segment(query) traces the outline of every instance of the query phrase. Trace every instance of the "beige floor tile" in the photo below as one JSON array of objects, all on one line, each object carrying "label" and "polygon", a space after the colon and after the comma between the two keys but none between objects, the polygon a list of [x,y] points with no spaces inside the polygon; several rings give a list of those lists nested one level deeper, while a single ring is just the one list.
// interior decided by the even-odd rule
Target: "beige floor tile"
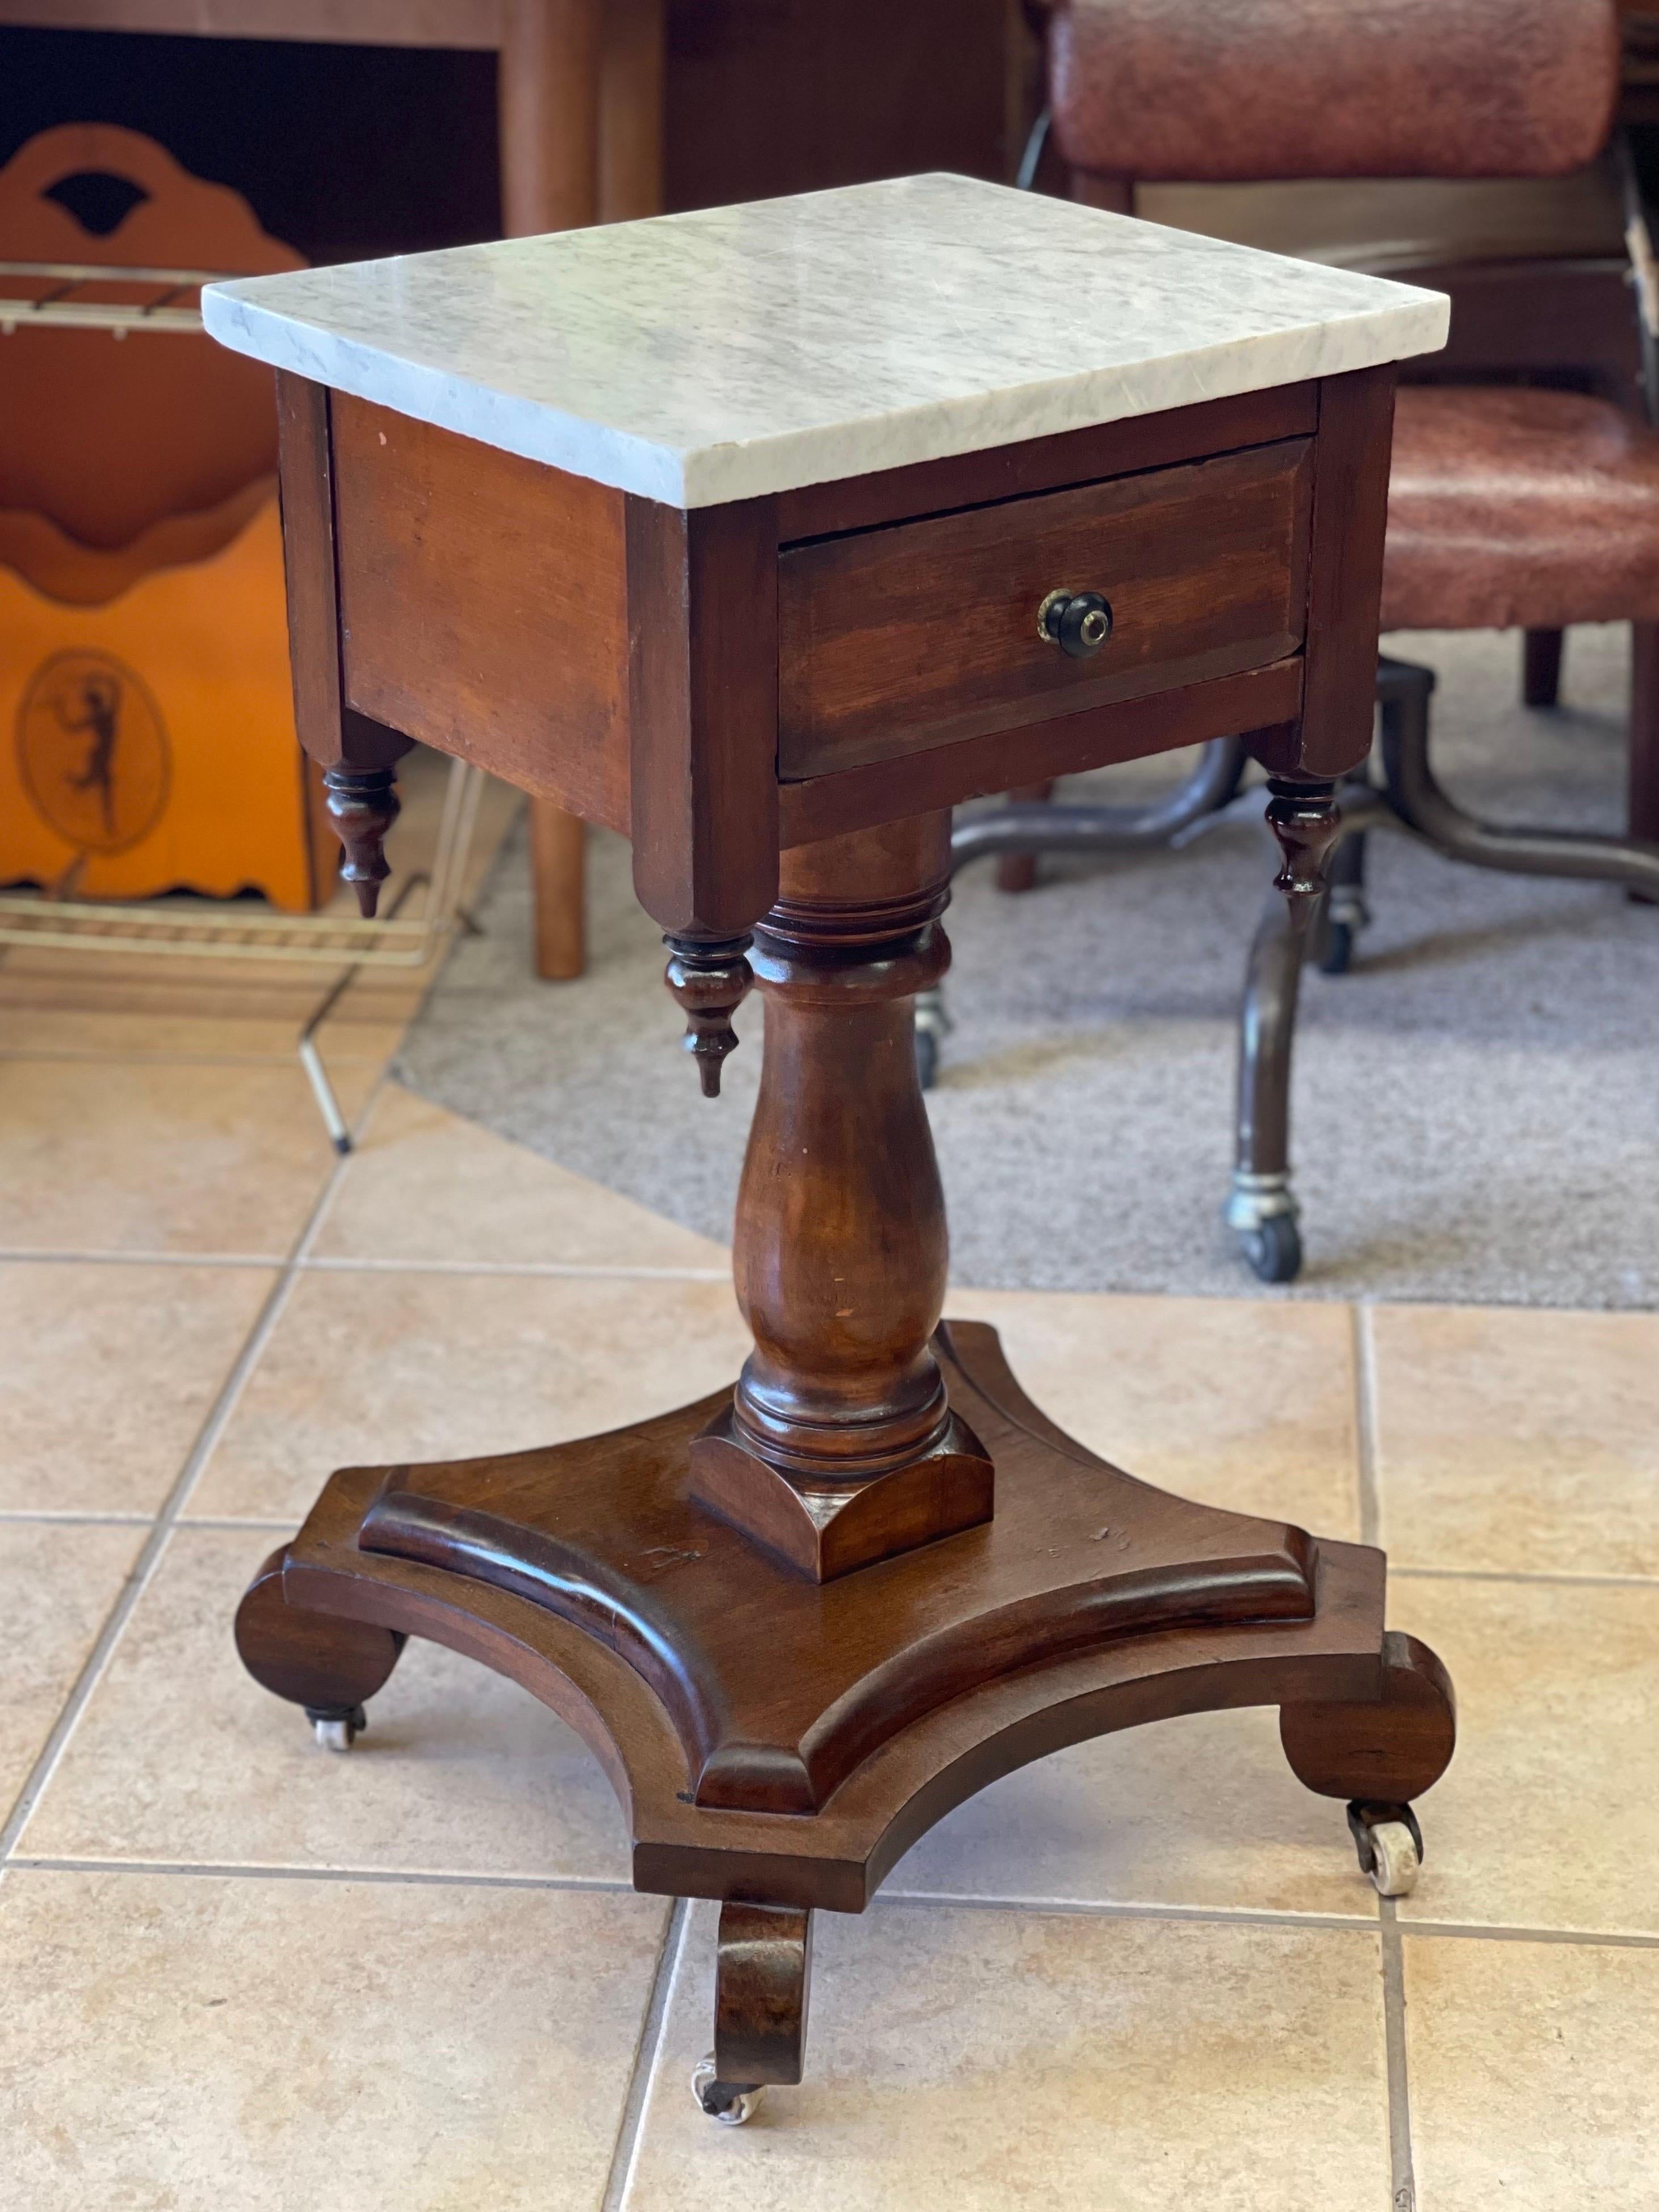
[{"label": "beige floor tile", "polygon": [[1414,1938],[1405,1944],[1414,2165],[1422,2212],[1652,2212],[1659,2194],[1659,1951],[1626,1948]]},{"label": "beige floor tile", "polygon": [[7,1351],[0,1372],[0,1510],[154,1513],[162,1504],[276,1276],[268,1269],[67,1261],[0,1263],[0,1339]]},{"label": "beige floor tile", "polygon": [[[7,1056],[118,1059],[268,1060],[287,1066],[295,1065],[300,1021],[257,1014],[132,1009],[87,1010],[72,1007],[25,1006],[0,1011],[0,1053]],[[382,1066],[396,1048],[404,1032],[401,1022],[330,1019],[319,1032],[322,1055],[327,1066],[367,1060]]]},{"label": "beige floor tile", "polygon": [[386,1088],[319,1235],[319,1255],[381,1259],[726,1270],[729,1257],[722,1248],[626,1199],[398,1086]]},{"label": "beige floor tile", "polygon": [[1110,1902],[1326,1914],[1374,1922],[1376,1895],[1358,1870],[1340,1804],[1311,1796],[1291,1776],[1279,1745],[1276,1710],[1187,1716],[1067,1749],[1008,1777],[957,1808],[917,1844],[889,1875],[886,1893],[1080,1903]]},{"label": "beige floor tile", "polygon": [[56,1873],[11,1874],[0,1890],[0,1928],[13,2055],[3,2076],[9,2197],[23,2212],[596,2212],[603,2195],[665,1911],[656,1899],[556,1892]]},{"label": "beige floor tile", "polygon": [[1659,1575],[1659,1315],[1486,1309],[1385,1307],[1374,1310],[1382,1535],[1396,1564],[1504,1571]]},{"label": "beige floor tile", "polygon": [[[135,1060],[106,1065],[45,1060],[0,1062],[0,1250],[205,1252],[265,1255],[284,1253],[303,1225],[336,1158],[301,1068]],[[339,1097],[349,1116],[359,1111],[376,1076],[371,1066],[347,1065],[337,1069]]]},{"label": "beige floor tile", "polygon": [[1018,1381],[1048,1413],[1089,1447],[1133,1474],[1182,1495],[1301,1525],[1333,1538],[1356,1538],[1359,1532],[1350,1313],[1343,1305],[1060,1293],[952,1291],[946,1310],[997,1325]]},{"label": "beige floor tile", "polygon": [[[0,969],[0,1050],[47,1049],[55,1036],[72,1048],[79,1043],[78,1023],[128,1024],[141,1041],[177,1024],[180,1039],[190,1040],[192,1024],[263,1029],[274,1056],[291,1054],[298,1032],[340,977],[339,963],[300,963],[125,956],[103,963],[80,956],[13,951]],[[368,1023],[401,1023],[435,973],[435,963],[422,969],[367,969],[348,988],[322,1027],[325,1038]],[[140,1041],[135,1052],[154,1049]]]},{"label": "beige floor tile", "polygon": [[1421,1804],[1428,1852],[1419,1889],[1399,1909],[1415,1920],[1659,1934],[1659,1887],[1653,1878],[1659,1822],[1659,1588],[1402,1578],[1390,1587],[1391,1620],[1432,1644],[1449,1668],[1459,1701],[1460,1747],[1446,1776]]},{"label": "beige floor tile", "polygon": [[505,1874],[627,1881],[629,1864],[624,1823],[604,1772],[574,1734],[520,1688],[432,1644],[413,1641],[370,1710],[370,1729],[346,1758],[319,1749],[299,1710],[263,1691],[243,1672],[231,1641],[234,1608],[266,1549],[256,1532],[179,1531],[141,1598],[18,1846],[26,1856]]},{"label": "beige floor tile", "polygon": [[628,2212],[704,2212],[714,2205],[793,2212],[1005,2212],[1013,2204],[1055,2212],[1373,2212],[1389,2198],[1382,2028],[1376,1938],[1368,1934],[879,1906],[860,1921],[822,1915],[805,2084],[775,2093],[749,2127],[724,2130],[700,2115],[686,2087],[690,2069],[709,2045],[714,1908],[696,1908],[626,2199]]},{"label": "beige floor tile", "polygon": [[0,1522],[0,1614],[6,1625],[5,1693],[0,1699],[0,1819],[3,1819],[45,1744],[147,1533],[140,1528]]},{"label": "beige floor tile", "polygon": [[191,1503],[192,1515],[302,1519],[326,1474],[342,1464],[436,1459],[514,1450],[603,1431],[688,1401],[732,1379],[748,1347],[729,1282],[324,1270],[302,1275]]}]

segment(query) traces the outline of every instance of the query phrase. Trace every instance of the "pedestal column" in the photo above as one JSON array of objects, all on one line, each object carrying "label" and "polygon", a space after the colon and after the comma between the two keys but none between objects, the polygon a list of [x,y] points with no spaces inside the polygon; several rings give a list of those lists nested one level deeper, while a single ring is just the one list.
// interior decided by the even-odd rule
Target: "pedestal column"
[{"label": "pedestal column", "polygon": [[733,1260],[738,1301],[756,1339],[730,1408],[693,1447],[693,1490],[701,1500],[820,1581],[990,1517],[992,1465],[981,1443],[952,1412],[930,1340],[943,1310],[948,1250],[943,1193],[914,1055],[914,998],[945,973],[950,947],[938,921],[949,896],[949,812],[938,812],[785,853],[777,902],[757,932],[750,962],[767,1005],[763,1077],[738,1200]]}]

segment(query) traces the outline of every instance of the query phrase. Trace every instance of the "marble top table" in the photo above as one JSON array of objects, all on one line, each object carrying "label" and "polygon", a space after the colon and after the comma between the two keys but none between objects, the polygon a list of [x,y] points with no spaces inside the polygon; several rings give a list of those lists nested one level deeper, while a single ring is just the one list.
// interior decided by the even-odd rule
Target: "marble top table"
[{"label": "marble top table", "polygon": [[204,295],[206,326],[221,343],[291,372],[464,435],[654,501],[699,508],[1396,361],[1444,344],[1449,306],[1443,295],[955,176],[932,175],[607,228],[227,283]]},{"label": "marble top table", "polygon": [[1451,1692],[1434,1655],[1385,1629],[1380,1553],[1158,1494],[1071,1443],[1022,1395],[989,1328],[945,1323],[945,1210],[913,1049],[914,1000],[945,972],[951,804],[965,796],[1235,732],[1267,769],[1283,888],[1304,928],[1337,829],[1332,781],[1369,749],[1395,360],[1442,341],[1446,303],[1424,293],[953,178],[927,177],[776,204],[210,289],[209,329],[276,366],[297,715],[369,905],[398,751],[419,738],[629,833],[639,897],[665,931],[692,1054],[712,1095],[750,982],[767,994],[761,1082],[733,1231],[735,1285],[755,1347],[732,1387],[607,1435],[495,1459],[342,1471],[243,1599],[237,1640],[250,1671],[343,1747],[411,1632],[447,1643],[518,1680],[584,1731],[625,1802],[640,1888],[722,1899],[714,2053],[697,2081],[706,2111],[741,2118],[757,2085],[800,2079],[812,1909],[860,1910],[902,1849],[952,1805],[1023,1761],[1085,1736],[1206,1707],[1276,1704],[1291,1769],[1315,1791],[1346,1800],[1362,1866],[1398,1894],[1419,1863],[1412,1803],[1451,1756]]}]

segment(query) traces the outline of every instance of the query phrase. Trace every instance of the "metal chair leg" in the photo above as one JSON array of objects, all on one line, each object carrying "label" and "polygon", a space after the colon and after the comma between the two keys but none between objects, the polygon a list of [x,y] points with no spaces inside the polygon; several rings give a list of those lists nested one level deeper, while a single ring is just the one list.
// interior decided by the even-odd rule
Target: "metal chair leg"
[{"label": "metal chair leg", "polygon": [[1659,898],[1659,843],[1540,829],[1504,828],[1482,822],[1456,805],[1435,779],[1427,758],[1432,672],[1409,664],[1384,660],[1379,671],[1382,760],[1388,802],[1398,818],[1448,857],[1504,872],[1617,883],[1650,898]]},{"label": "metal chair leg", "polygon": [[[1327,975],[1345,975],[1351,967],[1357,940],[1371,919],[1364,893],[1368,831],[1363,827],[1346,828],[1330,864],[1330,890],[1322,908],[1315,934],[1316,963]],[[1364,820],[1375,811],[1376,793],[1367,775],[1345,781],[1338,792],[1345,823]]]},{"label": "metal chair leg", "polygon": [[[1632,680],[1628,764],[1627,830],[1630,839],[1659,845],[1659,623],[1632,624]],[[1650,902],[1652,892],[1632,891],[1632,896]]]},{"label": "metal chair leg", "polygon": [[1522,693],[1523,703],[1529,708],[1553,708],[1558,705],[1565,632],[1558,629],[1528,629],[1524,634]]},{"label": "metal chair leg", "polygon": [[1285,902],[1276,891],[1270,894],[1249,951],[1240,1018],[1237,1082],[1236,1164],[1223,1220],[1238,1237],[1243,1255],[1255,1273],[1266,1282],[1289,1282],[1298,1273],[1302,1260],[1297,1202],[1292,1190],[1289,1146],[1290,1081],[1304,941]]}]

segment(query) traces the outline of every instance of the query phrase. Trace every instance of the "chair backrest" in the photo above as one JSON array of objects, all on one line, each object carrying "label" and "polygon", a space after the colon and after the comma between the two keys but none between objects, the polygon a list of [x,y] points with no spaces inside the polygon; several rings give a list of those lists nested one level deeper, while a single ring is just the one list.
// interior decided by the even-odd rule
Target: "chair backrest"
[{"label": "chair backrest", "polygon": [[1116,179],[1217,181],[1411,176],[1503,178],[1562,175],[1592,161],[1607,139],[1618,94],[1620,48],[1616,0],[1069,0],[1054,13],[1049,36],[1050,102],[1059,146],[1073,168]]}]

